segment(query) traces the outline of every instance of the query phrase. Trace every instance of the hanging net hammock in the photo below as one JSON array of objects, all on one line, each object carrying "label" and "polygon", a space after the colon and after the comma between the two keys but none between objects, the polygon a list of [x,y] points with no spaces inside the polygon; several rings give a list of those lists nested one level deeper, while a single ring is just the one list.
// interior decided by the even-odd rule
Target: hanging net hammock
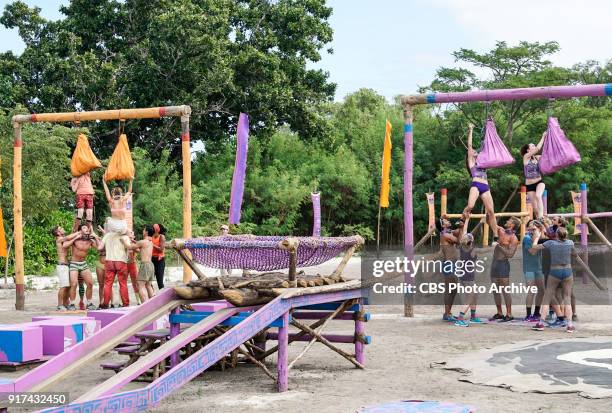
[{"label": "hanging net hammock", "polygon": [[[284,236],[264,236],[236,235],[231,236],[203,237],[185,240],[184,248],[190,251],[195,262],[211,268],[230,268],[261,271],[270,271],[289,268],[289,252],[282,247],[282,242],[289,238]],[[349,237],[291,237],[299,242],[297,249],[297,267],[304,267],[317,265],[330,260],[354,246],[363,244],[363,239],[359,235]]]}]

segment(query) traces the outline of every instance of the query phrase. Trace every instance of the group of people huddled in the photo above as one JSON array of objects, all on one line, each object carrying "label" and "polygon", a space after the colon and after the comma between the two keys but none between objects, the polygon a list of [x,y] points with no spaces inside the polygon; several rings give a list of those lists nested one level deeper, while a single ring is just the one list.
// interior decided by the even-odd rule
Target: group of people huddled
[{"label": "group of people huddled", "polygon": [[[72,178],[71,187],[76,195],[76,206],[77,212],[71,232],[68,236],[60,225],[50,230],[55,240],[58,258],[56,272],[59,279],[58,311],[77,310],[76,302],[77,288],[80,296],[79,308],[82,310],[105,309],[113,306],[113,286],[116,278],[118,280],[121,305],[116,303],[115,307],[126,307],[130,305],[128,282],[129,276],[137,301],[142,303],[153,297],[155,293],[152,282],[156,278],[158,289],[164,288],[165,252],[165,228],[160,224],[147,225],[142,230],[142,238],[137,241],[133,231],[129,230],[126,214],[126,206],[131,198],[133,181],[129,180],[129,188],[125,194],[119,185],[110,190],[104,178],[103,185],[111,216],[106,218],[104,226],[98,226],[98,235],[93,227],[94,190],[89,172]],[[87,260],[90,251],[94,251],[99,255],[95,270],[99,287],[99,304],[97,308],[93,302],[93,279]],[[140,265],[136,264],[138,253]]]},{"label": "group of people huddled", "polygon": [[[538,144],[526,144],[521,148],[527,193],[533,207],[534,218],[527,223],[525,236],[522,241],[523,274],[527,286],[537,286],[537,294],[527,293],[525,322],[533,323],[531,328],[542,332],[547,324],[554,327],[565,327],[567,332],[575,332],[573,321],[577,320],[573,290],[572,256],[576,255],[573,241],[568,238],[567,222],[561,217],[549,218],[545,216],[542,197],[545,187],[539,165],[541,151],[546,132]],[[444,215],[437,223],[440,239],[440,253],[445,261],[477,261],[477,253],[483,253],[474,247],[474,236],[467,231],[471,213],[478,198],[483,202],[486,213],[486,220],[495,235],[493,255],[490,270],[491,282],[501,287],[510,285],[510,260],[515,254],[520,244],[517,234],[521,225],[521,219],[511,216],[502,227],[497,222],[486,170],[478,167],[476,160],[478,153],[472,147],[473,126],[470,125],[468,136],[468,151],[466,159],[466,166],[471,176],[471,185],[467,205],[460,220],[454,226]],[[446,288],[444,320],[453,322],[458,326],[467,326],[471,323],[483,323],[476,313],[477,294],[469,294],[465,306],[456,318],[451,312],[456,293],[454,289]],[[510,293],[493,293],[497,311],[489,321],[510,322],[514,320],[512,309],[512,297]],[[463,277],[457,277],[454,271],[443,271],[445,284],[457,283],[473,285],[475,278],[474,271],[464,273]],[[502,306],[502,301],[505,305],[505,315]]]}]

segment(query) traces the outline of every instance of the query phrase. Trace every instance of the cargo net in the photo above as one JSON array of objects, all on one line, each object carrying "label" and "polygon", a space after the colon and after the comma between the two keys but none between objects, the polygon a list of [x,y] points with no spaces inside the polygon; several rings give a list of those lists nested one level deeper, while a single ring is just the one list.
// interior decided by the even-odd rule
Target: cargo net
[{"label": "cargo net", "polygon": [[[278,236],[247,236],[233,235],[231,236],[203,237],[186,240],[184,245],[191,253],[194,261],[200,264],[211,268],[228,269],[240,269],[260,271],[269,271],[289,268],[289,253],[278,245],[288,237]],[[352,247],[361,243],[361,239],[358,235],[350,237],[292,237],[300,241],[297,250],[297,267],[305,267],[317,265],[330,260]]]}]

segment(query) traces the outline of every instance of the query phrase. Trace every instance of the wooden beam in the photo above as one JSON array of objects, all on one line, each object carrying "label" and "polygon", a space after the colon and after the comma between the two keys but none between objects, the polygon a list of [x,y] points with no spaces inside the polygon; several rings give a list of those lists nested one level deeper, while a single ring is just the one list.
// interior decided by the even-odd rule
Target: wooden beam
[{"label": "wooden beam", "polygon": [[[191,156],[189,120],[190,120],[189,114],[181,115],[181,141],[182,159],[183,197],[182,201],[183,205],[183,233],[182,235],[184,239],[190,239],[192,235],[191,196]],[[183,268],[183,283],[187,283],[191,281],[192,275],[190,270],[190,266],[184,263]],[[185,252],[185,256],[190,256],[190,251]]]},{"label": "wooden beam", "polygon": [[593,231],[600,239],[605,244],[610,248],[612,249],[612,244],[598,228],[592,221],[589,217],[585,216],[585,217],[581,218],[590,226]]},{"label": "wooden beam", "polygon": [[15,246],[15,274],[16,296],[15,306],[16,310],[25,310],[24,269],[23,232],[22,209],[22,146],[21,125],[17,122],[13,122],[14,134],[14,149],[13,172],[13,230]]},{"label": "wooden beam", "polygon": [[182,259],[184,263],[185,264],[195,273],[199,280],[202,280],[208,278],[197,266],[192,260],[186,253],[185,250],[175,248],[178,254]]},{"label": "wooden beam", "polygon": [[102,120],[139,119],[168,117],[189,116],[191,113],[191,108],[185,104],[181,106],[174,106],[147,108],[127,109],[121,109],[97,111],[66,112],[60,113],[47,113],[23,115],[16,115],[11,120],[15,123],[52,122],[54,123],[63,122],[76,122]]}]

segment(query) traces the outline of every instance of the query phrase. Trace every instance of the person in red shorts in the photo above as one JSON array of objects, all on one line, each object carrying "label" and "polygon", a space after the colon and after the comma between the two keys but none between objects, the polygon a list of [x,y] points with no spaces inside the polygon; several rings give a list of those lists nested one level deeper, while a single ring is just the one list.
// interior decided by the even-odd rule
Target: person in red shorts
[{"label": "person in red shorts", "polygon": [[76,195],[76,200],[77,216],[73,225],[74,231],[72,232],[76,232],[76,228],[80,225],[83,219],[83,215],[85,214],[86,221],[91,230],[93,230],[92,224],[93,220],[93,209],[94,191],[90,174],[89,172],[71,179],[71,189]]},{"label": "person in red shorts", "polygon": [[115,232],[107,232],[98,247],[99,250],[105,249],[106,253],[104,287],[104,299],[100,307],[107,309],[112,296],[112,288],[115,278],[118,277],[119,287],[119,291],[123,307],[129,306],[129,296],[127,284],[128,272],[128,252],[135,248],[127,235],[123,235]]}]

